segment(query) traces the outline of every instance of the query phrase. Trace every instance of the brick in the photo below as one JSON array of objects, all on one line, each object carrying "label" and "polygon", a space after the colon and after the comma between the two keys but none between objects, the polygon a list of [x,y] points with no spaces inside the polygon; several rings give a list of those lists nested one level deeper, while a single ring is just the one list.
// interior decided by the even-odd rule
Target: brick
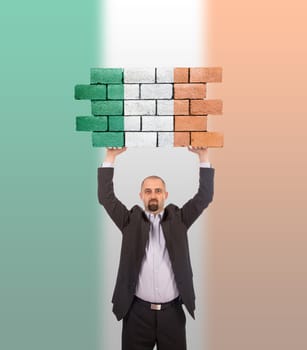
[{"label": "brick", "polygon": [[125,68],[124,71],[124,83],[155,83],[155,68]]},{"label": "brick", "polygon": [[160,115],[174,115],[174,100],[157,100],[157,114]]},{"label": "brick", "polygon": [[107,117],[103,117],[83,116],[79,116],[77,117],[76,118],[76,131],[106,131],[108,126],[108,122]]},{"label": "brick", "polygon": [[153,100],[129,100],[124,102],[124,111],[125,115],[155,115],[156,113],[156,102]]},{"label": "brick", "polygon": [[124,117],[124,130],[127,131],[140,131],[141,129],[141,117],[139,116],[127,116],[129,117]]},{"label": "brick", "polygon": [[190,101],[188,100],[174,100],[174,115],[189,115],[189,105]]},{"label": "brick", "polygon": [[194,115],[208,115],[206,114],[218,115],[222,114],[223,104],[222,105],[222,100],[191,100],[191,114]]},{"label": "brick", "polygon": [[106,98],[106,86],[104,85],[76,85],[75,88],[75,99],[80,100],[105,100]]},{"label": "brick", "polygon": [[206,131],[207,129],[207,117],[205,116],[175,116],[175,131]]},{"label": "brick", "polygon": [[92,68],[91,71],[91,84],[101,84],[118,83],[122,83],[123,81],[123,69],[119,68]]},{"label": "brick", "polygon": [[92,135],[92,145],[95,147],[123,147],[124,145],[124,132],[93,132]]},{"label": "brick", "polygon": [[122,116],[110,116],[109,119],[109,131],[124,131],[124,117]]},{"label": "brick", "polygon": [[125,146],[128,147],[156,147],[157,145],[157,133],[155,132],[126,132],[125,135]]},{"label": "brick", "polygon": [[202,83],[211,82],[221,82],[222,80],[222,68],[220,67],[210,67],[208,68],[203,67],[199,68],[190,68],[190,82],[204,82]]},{"label": "brick", "polygon": [[159,132],[158,135],[158,147],[173,147],[174,141],[174,132]]},{"label": "brick", "polygon": [[177,99],[202,99],[206,97],[206,85],[204,84],[174,84],[174,98]]},{"label": "brick", "polygon": [[172,131],[174,130],[173,123],[173,117],[171,116],[163,116],[159,117],[155,116],[143,116],[142,119],[142,131]]},{"label": "brick", "polygon": [[223,135],[222,133],[214,132],[191,132],[191,145],[194,146],[215,147],[223,147]]},{"label": "brick", "polygon": [[189,81],[189,68],[174,68],[174,82],[177,83],[188,83]]},{"label": "brick", "polygon": [[124,85],[122,84],[111,84],[107,85],[107,99],[112,100],[123,100],[124,98]]},{"label": "brick", "polygon": [[156,70],[156,79],[157,83],[173,83],[174,81],[174,69],[170,67],[158,67]]},{"label": "brick", "polygon": [[92,114],[95,115],[122,115],[123,113],[123,101],[93,101],[92,104]]},{"label": "brick", "polygon": [[141,84],[141,99],[171,99],[173,95],[173,85],[171,84]]},{"label": "brick", "polygon": [[138,84],[124,84],[124,98],[127,99],[139,99],[140,97],[140,85]]},{"label": "brick", "polygon": [[189,146],[190,144],[190,132],[174,132],[174,147]]}]

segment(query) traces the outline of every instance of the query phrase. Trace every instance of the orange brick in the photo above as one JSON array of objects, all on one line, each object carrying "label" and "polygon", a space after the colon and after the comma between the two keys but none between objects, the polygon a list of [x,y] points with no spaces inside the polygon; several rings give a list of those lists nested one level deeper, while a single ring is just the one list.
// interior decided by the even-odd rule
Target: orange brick
[{"label": "orange brick", "polygon": [[209,114],[216,115],[222,114],[223,105],[222,100],[191,100],[191,114],[194,115],[205,115]]},{"label": "orange brick", "polygon": [[189,100],[174,100],[174,115],[189,115]]},{"label": "orange brick", "polygon": [[223,147],[223,135],[222,133],[214,132],[191,132],[191,145],[193,146],[214,147]]},{"label": "orange brick", "polygon": [[206,131],[207,129],[207,117],[205,116],[175,116],[175,131]]},{"label": "orange brick", "polygon": [[202,99],[206,97],[206,85],[204,84],[174,84],[174,98],[177,99]]},{"label": "orange brick", "polygon": [[221,82],[222,80],[222,68],[220,67],[210,67],[208,68],[203,67],[199,68],[190,68],[190,82],[200,82],[204,83],[209,82]]},{"label": "orange brick", "polygon": [[188,83],[189,81],[189,68],[175,68],[174,71],[174,82],[177,83]]},{"label": "orange brick", "polygon": [[174,145],[175,147],[188,146],[190,145],[190,133],[188,132],[174,132]]}]

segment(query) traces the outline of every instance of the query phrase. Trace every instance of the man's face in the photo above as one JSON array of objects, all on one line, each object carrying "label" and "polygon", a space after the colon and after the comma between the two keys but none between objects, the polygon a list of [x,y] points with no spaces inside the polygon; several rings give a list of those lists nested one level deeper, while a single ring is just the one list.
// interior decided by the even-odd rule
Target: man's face
[{"label": "man's face", "polygon": [[161,180],[153,178],[149,178],[144,181],[141,190],[140,197],[144,204],[145,209],[153,214],[157,214],[162,211],[164,207],[164,203],[168,196],[168,192],[166,192],[165,186]]}]

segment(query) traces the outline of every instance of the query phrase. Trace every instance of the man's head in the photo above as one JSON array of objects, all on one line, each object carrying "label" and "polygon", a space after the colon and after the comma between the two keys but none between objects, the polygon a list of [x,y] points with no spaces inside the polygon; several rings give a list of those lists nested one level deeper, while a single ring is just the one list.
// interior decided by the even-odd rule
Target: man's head
[{"label": "man's head", "polygon": [[165,183],[161,177],[155,176],[150,176],[145,178],[142,182],[141,187],[140,197],[144,204],[145,209],[153,214],[157,214],[162,211],[164,207],[164,203],[168,196],[168,192],[166,192],[166,188]]}]

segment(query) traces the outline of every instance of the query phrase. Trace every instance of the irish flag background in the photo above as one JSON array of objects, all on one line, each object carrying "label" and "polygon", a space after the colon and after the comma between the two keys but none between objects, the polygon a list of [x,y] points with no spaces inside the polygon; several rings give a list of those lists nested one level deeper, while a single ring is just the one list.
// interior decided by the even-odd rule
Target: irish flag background
[{"label": "irish flag background", "polygon": [[[208,129],[225,132],[224,149],[211,149],[211,161],[216,170],[214,202],[190,231],[190,245],[197,298],[196,322],[187,317],[188,349],[225,350],[271,350],[306,349],[307,300],[307,228],[306,219],[307,197],[307,103],[307,49],[306,2],[302,0],[287,1],[199,0],[184,1],[90,0],[86,2],[30,0],[26,2],[2,1],[0,9],[1,60],[0,69],[0,178],[0,350],[76,350],[120,349],[120,325],[112,314],[110,301],[115,280],[120,248],[120,235],[98,204],[96,196],[96,170],[103,159],[104,151],[92,148],[87,135],[75,132],[75,116],[89,113],[89,101],[74,101],[74,84],[87,80],[91,67],[184,66],[223,66],[223,83],[208,87],[209,98],[221,98],[224,103],[224,116],[210,116]],[[197,186],[197,158],[185,149],[131,149],[117,159],[115,180],[117,194],[128,207],[137,203],[140,179],[155,172],[165,178],[170,194],[169,201],[181,204],[193,194]]]}]

